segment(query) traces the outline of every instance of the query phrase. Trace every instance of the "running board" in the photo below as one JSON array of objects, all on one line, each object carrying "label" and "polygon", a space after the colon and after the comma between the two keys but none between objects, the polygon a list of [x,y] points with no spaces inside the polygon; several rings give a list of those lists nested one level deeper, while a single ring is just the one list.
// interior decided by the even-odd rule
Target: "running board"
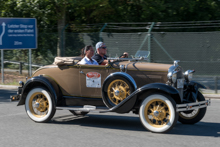
[{"label": "running board", "polygon": [[56,107],[57,110],[71,110],[75,111],[90,112],[97,112],[101,113],[101,111],[104,111],[109,112],[105,110],[107,110],[110,108],[104,107],[99,107],[88,105],[84,105],[83,107],[81,106],[66,107]]}]

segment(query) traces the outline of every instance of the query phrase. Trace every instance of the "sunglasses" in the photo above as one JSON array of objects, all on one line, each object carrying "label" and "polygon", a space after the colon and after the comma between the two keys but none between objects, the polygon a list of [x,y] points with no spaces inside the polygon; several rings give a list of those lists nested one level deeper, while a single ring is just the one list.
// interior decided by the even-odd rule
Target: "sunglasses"
[{"label": "sunglasses", "polygon": [[100,47],[100,49],[106,49],[108,47]]}]

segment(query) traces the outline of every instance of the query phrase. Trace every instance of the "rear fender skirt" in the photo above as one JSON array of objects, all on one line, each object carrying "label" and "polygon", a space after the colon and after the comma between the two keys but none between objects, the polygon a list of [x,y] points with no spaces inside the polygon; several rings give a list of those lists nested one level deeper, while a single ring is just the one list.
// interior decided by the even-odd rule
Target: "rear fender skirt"
[{"label": "rear fender skirt", "polygon": [[134,107],[138,99],[139,99],[138,94],[139,94],[150,91],[151,90],[157,90],[167,93],[171,95],[177,95],[179,96],[175,98],[179,99],[176,101],[181,101],[179,94],[179,92],[174,88],[165,84],[159,83],[151,83],[153,84],[148,84],[141,87],[136,90],[131,94],[124,100],[120,103],[117,105],[106,111],[101,111],[104,112],[113,112],[122,113],[126,113],[132,110]]},{"label": "rear fender skirt", "polygon": [[51,78],[47,76],[43,76],[42,75],[34,77],[33,77],[26,82],[22,89],[21,97],[19,102],[17,106],[22,105],[26,104],[25,103],[26,97],[28,92],[35,87],[43,86],[47,88],[51,94],[55,101],[55,102],[57,106],[58,100],[58,98],[61,97],[61,92],[59,87],[55,81]]}]

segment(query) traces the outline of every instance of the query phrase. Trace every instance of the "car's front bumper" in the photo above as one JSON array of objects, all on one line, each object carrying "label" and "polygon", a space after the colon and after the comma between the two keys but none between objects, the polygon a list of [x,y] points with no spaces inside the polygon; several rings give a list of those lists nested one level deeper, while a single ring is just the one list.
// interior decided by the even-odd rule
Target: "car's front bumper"
[{"label": "car's front bumper", "polygon": [[11,95],[10,97],[11,101],[16,101],[20,100],[20,96],[22,95],[19,94],[17,95]]},{"label": "car's front bumper", "polygon": [[179,112],[192,110],[197,109],[203,108],[209,106],[210,106],[211,102],[210,98],[209,100],[202,101],[198,102],[191,103],[179,104],[176,105],[176,111]]},{"label": "car's front bumper", "polygon": [[21,86],[18,87],[17,95],[11,95],[10,97],[11,101],[16,101],[20,100],[21,95],[23,87],[24,86],[19,87]]}]

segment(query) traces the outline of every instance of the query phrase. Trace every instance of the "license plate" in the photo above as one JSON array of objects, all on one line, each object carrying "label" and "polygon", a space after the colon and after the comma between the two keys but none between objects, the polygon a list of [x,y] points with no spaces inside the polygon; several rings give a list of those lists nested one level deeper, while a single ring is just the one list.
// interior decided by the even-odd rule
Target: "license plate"
[{"label": "license plate", "polygon": [[184,79],[177,79],[177,88],[183,88],[184,86]]}]

